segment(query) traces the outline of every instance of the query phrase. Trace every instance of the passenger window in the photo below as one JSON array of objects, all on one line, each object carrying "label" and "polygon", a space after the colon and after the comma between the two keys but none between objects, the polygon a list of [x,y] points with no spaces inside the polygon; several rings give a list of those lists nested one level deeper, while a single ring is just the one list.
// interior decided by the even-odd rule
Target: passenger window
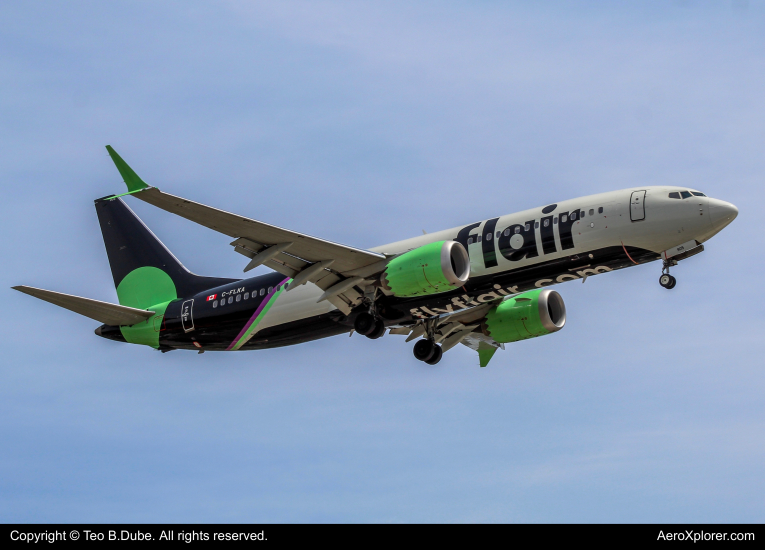
[{"label": "passenger window", "polygon": [[680,199],[680,193],[678,192],[672,192],[667,196],[672,199]]},{"label": "passenger window", "polygon": [[230,304],[233,303],[233,297],[231,296],[229,296],[227,301],[229,305]]},{"label": "passenger window", "polygon": [[603,207],[599,207],[598,209],[598,213],[601,214],[605,211],[604,210]]},{"label": "passenger window", "polygon": [[594,215],[594,209],[589,209],[589,215],[592,216]]},{"label": "passenger window", "polygon": [[692,192],[691,191],[692,195],[701,197],[705,197],[707,196],[703,193],[699,192]]},{"label": "passenger window", "polygon": [[223,297],[220,301],[220,303],[221,307],[225,305],[226,301],[225,297],[224,299]]},{"label": "passenger window", "polygon": [[273,293],[273,289],[274,291],[273,287],[269,287],[268,289],[268,293],[270,294]]},{"label": "passenger window", "polygon": [[239,294],[236,297],[236,301],[239,302],[241,301],[242,296],[243,295]]},{"label": "passenger window", "polygon": [[548,227],[549,225],[549,219],[545,219],[544,222],[544,227]]},{"label": "passenger window", "polygon": [[580,219],[585,218],[585,212],[583,209],[580,213]]},{"label": "passenger window", "polygon": [[219,301],[215,300],[212,305],[213,308],[217,308],[218,304],[218,302]]},{"label": "passenger window", "polygon": [[515,226],[514,233],[516,234],[520,233],[520,228],[518,225],[516,228]]},{"label": "passenger window", "polygon": [[530,224],[526,223],[524,227],[524,231],[529,231],[530,229]]},{"label": "passenger window", "polygon": [[504,231],[504,236],[509,236],[510,232],[510,228],[506,228]]},{"label": "passenger window", "polygon": [[496,234],[496,238],[500,238],[501,234],[501,231],[497,231]]},{"label": "passenger window", "polygon": [[691,193],[687,191],[683,191],[682,193],[681,191],[681,195],[683,199],[689,198],[691,197]]},{"label": "passenger window", "polygon": [[262,288],[259,293],[260,296],[264,296],[265,294],[265,288]]},{"label": "passenger window", "polygon": [[577,212],[572,212],[571,215],[571,221],[576,220],[577,216]]},{"label": "passenger window", "polygon": [[248,300],[249,298],[249,292],[245,292],[244,296],[244,300]]},{"label": "passenger window", "polygon": [[565,215],[561,215],[561,223],[566,223],[568,219],[568,216],[564,214]]},{"label": "passenger window", "polygon": [[537,222],[539,221],[535,222],[535,229],[538,229],[539,227],[539,222]]},{"label": "passenger window", "polygon": [[487,241],[491,241],[492,239],[492,233],[487,233],[485,237],[486,242]]},{"label": "passenger window", "polygon": [[558,223],[558,219],[557,216],[553,218],[553,223],[556,224]]},{"label": "passenger window", "polygon": [[476,241],[478,243],[480,243],[482,239],[481,235],[477,236]]},{"label": "passenger window", "polygon": [[[472,237],[470,238],[469,238],[467,242],[469,246],[470,245],[474,243],[472,242],[474,242]],[[278,286],[277,289],[278,291]]]}]

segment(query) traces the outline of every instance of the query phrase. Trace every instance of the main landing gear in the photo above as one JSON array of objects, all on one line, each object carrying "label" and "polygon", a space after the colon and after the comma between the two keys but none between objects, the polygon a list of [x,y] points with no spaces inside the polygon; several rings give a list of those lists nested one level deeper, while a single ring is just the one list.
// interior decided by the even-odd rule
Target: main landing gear
[{"label": "main landing gear", "polygon": [[659,280],[659,284],[666,289],[670,289],[674,288],[677,282],[675,277],[670,274],[669,270],[672,265],[677,265],[677,262],[672,260],[664,260],[664,265],[662,270],[662,274]]},{"label": "main landing gear", "polygon": [[354,328],[356,332],[371,339],[377,339],[383,336],[385,332],[385,326],[382,320],[376,318],[370,313],[363,312],[357,316],[354,322]]},{"label": "main landing gear", "polygon": [[440,361],[443,355],[443,350],[441,346],[435,343],[436,319],[432,318],[424,321],[425,334],[425,338],[416,342],[413,351],[415,358],[430,365],[435,365]]},{"label": "main landing gear", "polygon": [[[431,319],[425,322],[426,331],[427,337],[418,341],[414,347],[414,354],[417,359],[431,365],[435,365],[441,360],[443,353],[442,347],[435,343],[435,321]],[[357,315],[354,321],[354,331],[371,339],[378,339],[384,335],[386,328],[382,319],[379,318],[374,307],[374,301],[371,301],[369,312],[362,312]]]},{"label": "main landing gear", "polygon": [[415,358],[424,362],[430,365],[435,365],[441,360],[443,353],[441,346],[436,344],[433,340],[427,339],[420,339],[415,345],[413,351]]}]

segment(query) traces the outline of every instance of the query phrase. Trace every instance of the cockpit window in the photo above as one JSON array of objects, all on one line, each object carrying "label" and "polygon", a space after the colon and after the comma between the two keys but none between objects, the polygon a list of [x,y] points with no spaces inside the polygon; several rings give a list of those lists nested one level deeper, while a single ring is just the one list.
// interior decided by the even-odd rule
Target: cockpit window
[{"label": "cockpit window", "polygon": [[674,199],[680,199],[680,193],[678,192],[672,192],[670,193],[669,194],[669,198]]},{"label": "cockpit window", "polygon": [[707,196],[703,193],[699,192],[692,192],[691,191],[692,195],[701,197],[705,197]]},{"label": "cockpit window", "polygon": [[689,198],[692,196],[690,192],[688,191],[684,191],[680,193],[683,199]]}]

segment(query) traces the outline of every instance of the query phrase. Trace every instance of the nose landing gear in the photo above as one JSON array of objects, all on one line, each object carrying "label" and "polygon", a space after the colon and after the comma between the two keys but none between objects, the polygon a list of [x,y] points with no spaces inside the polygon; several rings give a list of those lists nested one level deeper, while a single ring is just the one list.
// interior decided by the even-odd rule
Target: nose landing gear
[{"label": "nose landing gear", "polygon": [[677,265],[677,262],[672,260],[664,260],[664,265],[662,271],[662,275],[660,276],[659,283],[661,286],[667,289],[671,289],[675,287],[677,282],[675,277],[671,276],[669,272],[671,265]]},{"label": "nose landing gear", "polygon": [[662,274],[659,280],[661,286],[667,289],[673,289],[676,284],[676,278],[668,274]]}]

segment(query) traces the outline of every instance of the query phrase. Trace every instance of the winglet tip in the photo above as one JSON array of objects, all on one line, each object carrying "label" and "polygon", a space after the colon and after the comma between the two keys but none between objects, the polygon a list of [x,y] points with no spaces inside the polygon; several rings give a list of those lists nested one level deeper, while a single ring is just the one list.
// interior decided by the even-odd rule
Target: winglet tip
[{"label": "winglet tip", "polygon": [[105,145],[106,148],[109,154],[128,188],[129,193],[149,187],[147,183],[142,180],[135,172],[120,156],[111,145]]}]

